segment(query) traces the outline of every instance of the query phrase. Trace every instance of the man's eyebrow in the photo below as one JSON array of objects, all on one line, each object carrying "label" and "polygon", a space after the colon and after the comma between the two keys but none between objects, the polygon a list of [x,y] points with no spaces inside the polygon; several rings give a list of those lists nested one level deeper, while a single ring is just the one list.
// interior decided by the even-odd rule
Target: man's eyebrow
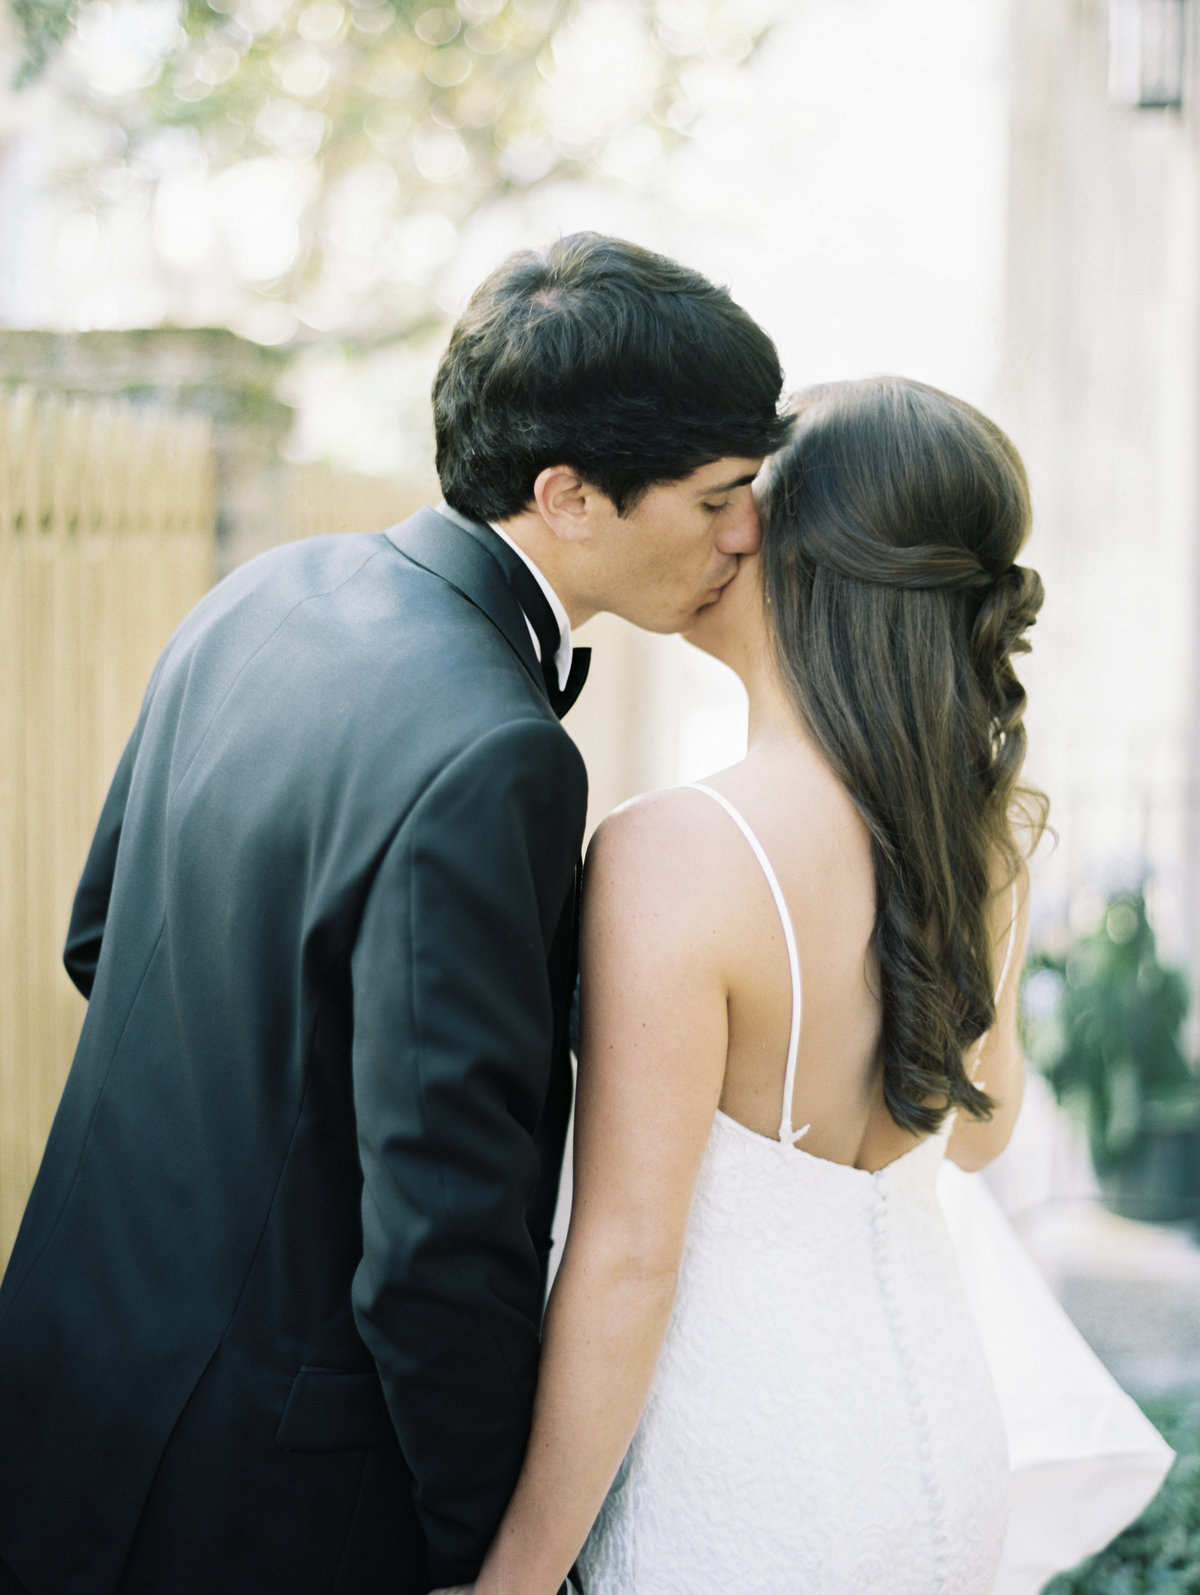
[{"label": "man's eyebrow", "polygon": [[696,497],[706,497],[730,491],[738,487],[753,483],[757,475],[755,471],[740,476],[727,482],[706,487],[696,493]]}]

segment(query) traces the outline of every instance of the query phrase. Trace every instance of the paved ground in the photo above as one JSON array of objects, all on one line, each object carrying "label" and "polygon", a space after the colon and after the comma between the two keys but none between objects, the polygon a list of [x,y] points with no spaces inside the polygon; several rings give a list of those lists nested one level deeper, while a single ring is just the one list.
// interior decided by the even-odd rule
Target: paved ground
[{"label": "paved ground", "polygon": [[1076,1325],[1119,1382],[1137,1399],[1190,1387],[1200,1391],[1200,1248],[1188,1228],[1153,1226],[1115,1217],[1094,1201],[1052,1202],[1019,1217],[1018,1229]]},{"label": "paved ground", "polygon": [[1072,1319],[1114,1376],[1136,1399],[1182,1389],[1200,1389],[1200,1248],[1194,1230],[1137,1223],[1109,1213],[1098,1201],[1098,1188],[1081,1135],[1059,1111],[1045,1082],[1030,1070],[1023,1110],[1010,1148],[984,1176]]}]

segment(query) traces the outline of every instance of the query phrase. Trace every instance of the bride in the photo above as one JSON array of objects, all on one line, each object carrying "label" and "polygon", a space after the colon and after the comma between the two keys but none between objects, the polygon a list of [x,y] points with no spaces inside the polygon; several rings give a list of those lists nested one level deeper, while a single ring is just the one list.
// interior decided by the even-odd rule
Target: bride
[{"label": "bride", "polygon": [[1005,1146],[1020,1104],[1023,1072],[1016,1037],[1017,979],[1028,911],[1025,857],[1040,831],[1043,803],[1020,789],[1024,696],[1011,662],[1042,601],[1038,575],[1014,562],[1030,525],[1026,476],[1011,442],[972,407],[916,382],[887,378],[812,388],[798,398],[790,441],[769,461],[760,490],[765,542],[687,635],[740,674],[750,699],[748,756],[704,786],[661,792],[627,805],[601,827],[589,853],[583,938],[583,1007],[572,1223],[550,1304],[531,1440],[517,1489],[475,1585],[475,1595],[554,1595],[574,1562],[588,1595],[982,1595],[991,1589],[1006,1525],[1008,1465],[1000,1416],[934,1193],[940,1159],[978,1169]]}]

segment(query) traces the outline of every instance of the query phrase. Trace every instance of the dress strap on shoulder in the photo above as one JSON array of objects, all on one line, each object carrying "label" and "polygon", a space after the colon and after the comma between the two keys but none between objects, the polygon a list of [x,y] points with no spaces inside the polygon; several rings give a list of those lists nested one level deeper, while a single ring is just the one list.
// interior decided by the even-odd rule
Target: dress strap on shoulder
[{"label": "dress strap on shoulder", "polygon": [[807,1124],[797,1131],[792,1128],[792,1109],[801,1022],[801,984],[798,954],[793,924],[778,878],[758,838],[742,814],[723,794],[702,783],[692,783],[692,789],[708,794],[727,812],[746,838],[764,873],[781,920],[789,962],[791,986],[791,1022],[780,1119],[779,1141],[788,1146],[794,1145],[811,1128]]},{"label": "dress strap on shoulder", "polygon": [[[1011,968],[1016,939],[1019,906],[1017,884],[1015,879],[1011,887],[1011,919],[1004,958],[994,994],[994,1004],[997,1009]],[[975,1079],[986,1035],[978,1038],[967,1057],[966,1064],[967,1073],[975,1084],[983,1088],[983,1082]]]},{"label": "dress strap on shoulder", "polygon": [[998,1003],[1010,970],[1016,939],[1019,907],[1017,885],[1015,878],[1011,887],[1011,920],[1004,959],[995,994],[994,1000]]}]

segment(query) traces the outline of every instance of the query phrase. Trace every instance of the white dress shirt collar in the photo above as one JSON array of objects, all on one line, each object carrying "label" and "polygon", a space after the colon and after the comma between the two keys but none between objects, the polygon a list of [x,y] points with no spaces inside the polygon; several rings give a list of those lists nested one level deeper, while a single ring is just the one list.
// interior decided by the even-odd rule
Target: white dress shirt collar
[{"label": "white dress shirt collar", "polygon": [[[560,638],[554,661],[559,688],[564,690],[570,673],[573,653],[573,647],[569,617],[555,590],[534,561],[498,524],[488,523],[493,531],[521,558],[536,579],[550,606],[559,628]],[[456,524],[467,525],[475,524],[443,500],[437,507],[438,512]],[[526,622],[537,658],[541,663],[541,646],[536,632],[527,615]]]}]

